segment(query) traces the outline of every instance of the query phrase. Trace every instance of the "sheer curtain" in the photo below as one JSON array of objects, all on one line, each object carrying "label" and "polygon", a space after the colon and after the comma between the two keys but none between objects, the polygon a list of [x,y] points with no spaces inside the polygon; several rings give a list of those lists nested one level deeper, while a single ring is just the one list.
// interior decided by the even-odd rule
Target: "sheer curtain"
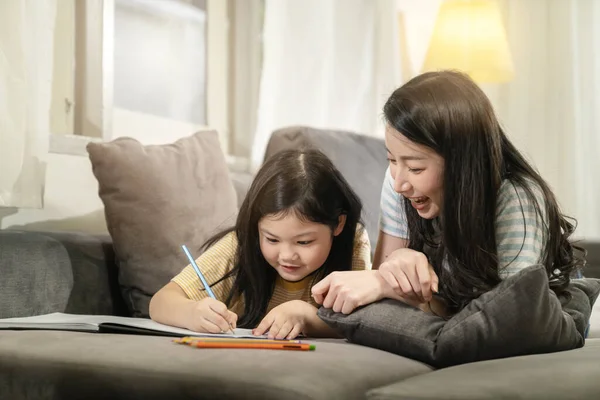
[{"label": "sheer curtain", "polygon": [[43,197],[45,174],[45,159],[48,152],[50,129],[50,105],[52,82],[53,46],[56,0],[9,0],[0,2],[0,206],[40,208],[43,206]]},{"label": "sheer curtain", "polygon": [[600,28],[597,22],[600,18],[600,2],[593,0],[539,0],[517,1],[505,0],[500,2],[505,14],[507,32],[515,65],[516,78],[508,84],[486,88],[508,133],[520,149],[524,150],[553,188],[564,211],[578,220],[577,237],[600,240],[600,164],[598,154],[600,150]]},{"label": "sheer curtain", "polygon": [[373,135],[383,135],[383,126],[381,122],[381,109],[388,96],[400,83],[401,71],[397,27],[396,0],[265,0],[263,66],[260,85],[257,124],[252,154],[252,164],[254,168],[261,164],[266,146],[272,132],[281,127],[300,124],[321,128],[343,129]]},{"label": "sheer curtain", "polygon": [[[535,165],[554,190],[564,212],[578,220],[577,237],[595,240],[600,239],[600,69],[600,7],[600,0],[498,0],[502,10],[515,70],[515,78],[509,83],[481,85],[490,98],[502,123],[511,139]],[[411,71],[407,79],[420,72],[435,20],[440,0],[424,0],[417,2],[398,0],[399,6],[404,15],[404,26],[406,45],[402,50],[410,60]]]}]

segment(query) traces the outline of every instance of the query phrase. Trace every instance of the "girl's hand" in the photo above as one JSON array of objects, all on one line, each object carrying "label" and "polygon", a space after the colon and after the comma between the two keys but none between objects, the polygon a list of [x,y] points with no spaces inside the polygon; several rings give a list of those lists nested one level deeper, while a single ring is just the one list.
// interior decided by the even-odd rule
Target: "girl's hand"
[{"label": "girl's hand", "polygon": [[274,308],[267,314],[256,328],[251,332],[255,335],[262,335],[268,332],[269,339],[292,339],[305,332],[310,320],[317,318],[317,309],[307,302],[300,300],[293,300],[284,303]]},{"label": "girl's hand", "polygon": [[379,271],[382,277],[399,297],[408,304],[421,304],[432,300],[432,292],[437,292],[439,280],[433,268],[429,263],[426,256],[420,252],[406,248],[401,248],[391,253],[384,263],[380,264]]},{"label": "girl's hand", "polygon": [[355,309],[361,306],[369,304],[388,296],[386,294],[393,295],[391,288],[377,270],[366,270],[364,271],[341,271],[333,272],[315,285],[312,287],[312,296],[316,302],[326,308],[330,308],[334,311],[349,314]]},{"label": "girl's hand", "polygon": [[209,297],[198,301],[190,303],[187,314],[188,314],[186,328],[197,332],[210,333],[221,333],[229,331],[231,329],[235,329],[238,316],[227,309],[227,307],[224,303]]}]

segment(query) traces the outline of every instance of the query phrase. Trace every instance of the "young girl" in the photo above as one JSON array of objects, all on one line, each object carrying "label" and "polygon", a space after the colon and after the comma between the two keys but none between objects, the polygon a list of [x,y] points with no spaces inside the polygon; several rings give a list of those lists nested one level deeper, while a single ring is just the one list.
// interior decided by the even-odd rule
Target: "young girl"
[{"label": "young girl", "polygon": [[572,272],[583,263],[568,240],[575,227],[563,216],[549,186],[513,145],[503,131],[486,96],[470,78],[458,72],[443,71],[423,74],[411,80],[392,94],[383,109],[387,125],[385,137],[389,163],[382,190],[381,203],[380,233],[374,259],[374,271],[351,274],[343,273],[326,279],[312,288],[316,302],[339,312],[350,313],[354,308],[386,297],[395,298],[429,311],[446,314],[458,311],[472,300],[495,287],[501,280],[528,266],[539,263],[545,265],[552,290],[559,294],[568,284]]},{"label": "young girl", "polygon": [[190,265],[155,294],[150,303],[150,316],[155,321],[200,332],[218,333],[236,326],[254,328],[253,333],[259,335],[266,333],[272,338],[293,338],[302,333],[308,336],[329,336],[335,334],[317,316],[317,306],[310,294],[312,285],[334,271],[366,270],[371,268],[369,239],[360,222],[362,203],[341,174],[324,154],[316,150],[291,150],[279,152],[266,161],[257,174],[240,209],[235,226],[217,235],[204,245],[205,252],[196,260],[218,300],[210,298]]}]

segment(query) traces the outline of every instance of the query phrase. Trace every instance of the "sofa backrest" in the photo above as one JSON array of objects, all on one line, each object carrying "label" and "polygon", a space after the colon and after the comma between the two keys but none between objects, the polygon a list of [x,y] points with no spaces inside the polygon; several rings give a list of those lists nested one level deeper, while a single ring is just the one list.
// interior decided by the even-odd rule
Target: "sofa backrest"
[{"label": "sofa backrest", "polygon": [[306,147],[317,148],[327,155],[344,176],[363,202],[363,217],[372,247],[373,253],[379,231],[378,224],[380,204],[380,196],[385,171],[388,165],[384,140],[380,138],[376,138],[345,131],[324,130],[300,126],[282,128],[273,133],[267,147],[265,159],[279,151],[287,149]]}]

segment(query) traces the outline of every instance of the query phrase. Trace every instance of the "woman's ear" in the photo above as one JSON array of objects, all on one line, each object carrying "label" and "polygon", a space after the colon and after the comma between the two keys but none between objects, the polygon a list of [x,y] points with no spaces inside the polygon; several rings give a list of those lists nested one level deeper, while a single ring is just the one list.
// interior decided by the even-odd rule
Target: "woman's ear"
[{"label": "woman's ear", "polygon": [[337,236],[342,232],[345,225],[346,220],[346,216],[347,215],[343,214],[339,216],[338,220],[338,224],[333,233],[334,236]]}]

